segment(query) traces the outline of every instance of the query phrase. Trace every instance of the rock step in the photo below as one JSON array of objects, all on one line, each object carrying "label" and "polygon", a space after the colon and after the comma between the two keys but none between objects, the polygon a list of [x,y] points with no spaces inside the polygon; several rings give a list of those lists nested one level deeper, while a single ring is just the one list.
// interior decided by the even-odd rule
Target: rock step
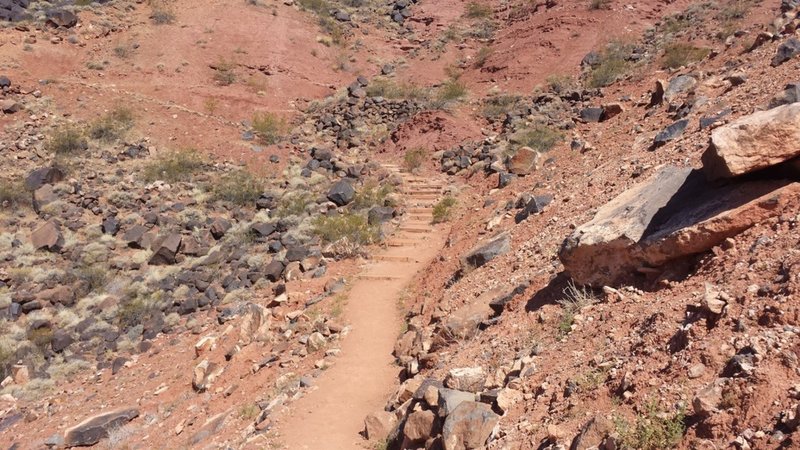
[{"label": "rock step", "polygon": [[432,214],[427,214],[429,215],[414,215],[408,216],[408,220],[410,221],[414,221],[426,224],[430,223],[432,219]]},{"label": "rock step", "polygon": [[429,228],[406,227],[401,227],[398,229],[400,232],[415,233],[427,233],[431,231]]},{"label": "rock step", "polygon": [[404,191],[400,192],[408,196],[415,196],[420,195],[424,196],[435,195],[441,195],[441,191],[439,190],[434,189],[430,190],[422,190]]},{"label": "rock step", "polygon": [[398,239],[395,240],[387,241],[386,244],[389,247],[416,247],[422,244],[420,241],[406,239],[404,240]]},{"label": "rock step", "polygon": [[390,281],[403,279],[400,277],[384,275],[358,275],[356,278],[359,280],[363,280],[384,281]]},{"label": "rock step", "polygon": [[415,258],[403,256],[383,255],[376,255],[371,258],[372,260],[379,261],[395,262],[408,263],[413,263],[418,261]]},{"label": "rock step", "polygon": [[410,195],[407,197],[411,200],[439,200],[439,195],[433,194],[413,194],[415,195]]}]

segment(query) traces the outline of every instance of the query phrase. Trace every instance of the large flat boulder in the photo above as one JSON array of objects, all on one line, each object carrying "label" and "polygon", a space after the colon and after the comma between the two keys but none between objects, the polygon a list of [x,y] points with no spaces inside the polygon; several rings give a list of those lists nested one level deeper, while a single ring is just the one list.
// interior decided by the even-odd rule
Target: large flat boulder
[{"label": "large flat boulder", "polygon": [[64,443],[65,447],[92,446],[102,439],[107,437],[110,430],[122,426],[137,417],[140,412],[136,409],[127,409],[100,414],[87,419],[79,424],[67,430],[65,434]]},{"label": "large flat boulder", "polygon": [[671,261],[708,251],[726,239],[800,204],[800,184],[782,180],[741,182],[720,186],[709,184],[701,171],[666,166],[649,180],[624,192],[600,209],[592,220],[579,227],[564,241],[559,255],[567,273],[578,283],[596,286],[613,285],[630,280],[638,272],[649,272]]},{"label": "large flat boulder", "polygon": [[793,103],[753,114],[739,119],[725,126],[720,127],[712,133],[711,145],[702,158],[704,169],[710,179],[730,178],[773,166],[794,158],[800,156],[800,103]]}]

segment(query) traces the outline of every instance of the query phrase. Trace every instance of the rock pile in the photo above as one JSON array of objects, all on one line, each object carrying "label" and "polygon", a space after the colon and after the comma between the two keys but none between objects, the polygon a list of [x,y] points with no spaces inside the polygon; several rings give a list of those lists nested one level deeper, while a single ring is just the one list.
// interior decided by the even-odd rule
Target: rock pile
[{"label": "rock pile", "polygon": [[522,393],[511,394],[509,389],[485,391],[486,376],[480,368],[460,368],[451,370],[444,383],[434,379],[427,379],[420,376],[407,380],[399,389],[384,411],[372,414],[365,419],[365,434],[371,440],[387,440],[388,448],[397,449],[424,447],[429,449],[438,447],[448,450],[462,450],[483,448],[492,437],[503,410],[522,398]]}]

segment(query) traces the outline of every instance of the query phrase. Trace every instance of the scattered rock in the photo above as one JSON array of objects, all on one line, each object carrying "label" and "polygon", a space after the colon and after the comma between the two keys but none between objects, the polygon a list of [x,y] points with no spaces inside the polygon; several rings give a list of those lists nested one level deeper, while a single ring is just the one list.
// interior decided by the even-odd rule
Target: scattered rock
[{"label": "scattered rock", "polygon": [[78,18],[75,14],[68,10],[64,9],[53,9],[46,12],[47,23],[54,26],[58,27],[69,28],[73,27],[78,23]]},{"label": "scattered rock", "polygon": [[370,414],[365,418],[365,435],[368,440],[375,441],[380,441],[386,439],[397,424],[397,419],[395,415],[386,411],[378,411],[378,412]]},{"label": "scattered rock", "polygon": [[489,405],[467,401],[459,404],[446,418],[443,429],[443,444],[445,450],[466,450],[483,448],[493,431],[499,420],[499,416],[492,411]]},{"label": "scattered rock", "polygon": [[340,180],[332,186],[327,195],[327,198],[338,206],[344,206],[350,203],[355,198],[355,191],[349,182],[344,180]]},{"label": "scattered rock", "polygon": [[508,170],[513,174],[520,176],[530,175],[538,166],[541,155],[539,152],[528,147],[520,147],[510,159],[508,165]]},{"label": "scattered rock", "polygon": [[412,412],[407,418],[403,427],[403,433],[408,443],[413,444],[417,444],[424,443],[428,439],[434,435],[435,425],[437,419],[432,410],[420,410]]},{"label": "scattered rock", "polygon": [[180,247],[182,238],[180,234],[173,233],[166,236],[160,243],[156,242],[152,247],[153,253],[149,261],[149,265],[171,265],[176,263],[176,256]]},{"label": "scattered rock", "polygon": [[125,410],[103,413],[90,418],[71,428],[66,431],[63,444],[67,447],[74,447],[91,446],[97,443],[102,439],[108,437],[110,430],[123,426],[138,416],[140,412],[136,409],[125,409]]},{"label": "scattered rock", "polygon": [[451,369],[444,381],[445,386],[452,389],[476,393],[483,389],[486,378],[486,374],[481,366],[476,367],[460,368]]},{"label": "scattered rock", "polygon": [[792,37],[778,47],[776,53],[771,62],[771,66],[775,67],[780,65],[791,59],[799,53],[800,53],[800,41],[796,38]]},{"label": "scattered rock", "polygon": [[506,253],[511,250],[511,241],[509,233],[501,233],[484,243],[480,243],[466,254],[462,259],[462,266],[466,268],[479,268],[498,256]]},{"label": "scattered rock", "polygon": [[786,144],[800,139],[800,103],[794,103],[755,113],[718,128],[712,134],[711,145],[702,158],[704,169],[710,179],[729,178],[769,167],[800,156],[800,147]]},{"label": "scattered rock", "polygon": [[688,119],[682,119],[672,124],[657,134],[654,140],[653,148],[658,148],[675,139],[682,135],[688,125],[689,121]]},{"label": "scattered rock", "polygon": [[56,252],[60,251],[64,244],[64,239],[61,233],[60,228],[56,222],[52,221],[48,221],[31,233],[31,242],[35,249],[46,249],[52,252]]}]

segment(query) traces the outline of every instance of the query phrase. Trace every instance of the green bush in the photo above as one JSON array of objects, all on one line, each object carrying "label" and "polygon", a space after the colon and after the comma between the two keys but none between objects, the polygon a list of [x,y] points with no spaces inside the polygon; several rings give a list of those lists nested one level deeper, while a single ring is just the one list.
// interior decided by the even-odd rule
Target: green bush
[{"label": "green bush", "polygon": [[127,330],[141,324],[142,324],[162,313],[155,303],[136,297],[138,298],[128,299],[118,308],[116,315],[117,323],[120,329]]},{"label": "green bush", "polygon": [[312,199],[311,194],[305,191],[296,191],[288,193],[281,198],[276,209],[276,216],[281,218],[291,216],[298,216],[304,214],[307,206],[311,203]]},{"label": "green bush", "polygon": [[0,207],[6,203],[11,207],[17,207],[26,204],[30,204],[31,197],[31,193],[25,189],[24,183],[7,180],[0,180]]},{"label": "green bush", "polygon": [[474,63],[475,67],[480,68],[484,67],[492,53],[492,48],[485,46],[479,49],[474,59]]},{"label": "green bush", "polygon": [[29,330],[27,334],[27,339],[43,352],[52,341],[53,337],[53,330],[48,327],[43,327],[33,330]]},{"label": "green bush", "polygon": [[238,170],[224,175],[214,185],[211,190],[213,199],[233,203],[242,206],[252,205],[264,191],[264,183],[245,170]]},{"label": "green bush", "polygon": [[553,92],[557,93],[561,93],[566,91],[574,86],[574,81],[572,77],[568,75],[558,75],[554,74],[547,77],[546,79],[547,87]]},{"label": "green bush", "polygon": [[612,0],[590,0],[589,9],[592,10],[608,9],[610,5],[611,1]]},{"label": "green bush", "polygon": [[188,181],[204,164],[204,159],[193,150],[181,150],[173,151],[160,155],[154,160],[145,165],[143,169],[143,177],[146,182],[152,182],[158,180],[162,180],[166,182],[171,183],[182,181]]},{"label": "green bush", "polygon": [[214,74],[213,78],[219,85],[224,86],[228,86],[236,82],[237,76],[234,69],[236,64],[222,60],[214,66]]},{"label": "green bush", "polygon": [[382,97],[387,99],[416,100],[424,101],[429,100],[430,94],[427,89],[411,84],[404,83],[399,85],[393,81],[383,78],[372,80],[366,89],[367,95],[371,97]]},{"label": "green bush", "polygon": [[703,59],[709,55],[710,49],[697,47],[690,44],[679,43],[677,44],[671,44],[665,48],[664,55],[662,62],[662,68],[669,69],[674,69],[685,66]]},{"label": "green bush", "polygon": [[171,8],[167,4],[166,0],[147,0],[152,10],[150,17],[156,25],[170,24],[175,21],[175,15]]},{"label": "green bush", "polygon": [[413,149],[407,150],[404,156],[403,165],[406,171],[411,172],[421,167],[423,164],[427,155],[426,150],[418,147]]},{"label": "green bush", "polygon": [[89,136],[94,139],[100,140],[106,142],[112,142],[123,137],[125,133],[133,126],[134,120],[132,111],[127,108],[121,107],[112,111],[92,124],[89,129]]},{"label": "green bush", "polygon": [[519,143],[520,146],[526,146],[541,152],[547,152],[564,139],[563,134],[546,126],[540,125],[524,131],[514,136],[515,141]]},{"label": "green bush", "polygon": [[392,186],[388,184],[384,184],[380,185],[376,182],[366,182],[357,192],[351,205],[352,209],[357,210],[366,209],[375,206],[384,206],[386,198],[393,190]]},{"label": "green bush", "polygon": [[252,127],[255,132],[263,143],[270,145],[280,142],[283,138],[286,131],[287,125],[284,119],[275,114],[267,112],[254,114]]},{"label": "green bush", "polygon": [[87,150],[88,144],[81,130],[74,126],[66,126],[55,131],[51,136],[46,145],[47,150],[57,155],[68,155]]},{"label": "green bush", "polygon": [[87,282],[89,292],[98,292],[104,287],[108,281],[108,272],[104,265],[100,264],[95,264],[97,265],[84,266],[77,269],[76,274],[77,279]]},{"label": "green bush", "polygon": [[352,213],[344,213],[344,214],[328,216],[321,216],[316,219],[313,224],[313,232],[322,239],[325,243],[338,243],[343,241],[350,246],[357,248],[361,246],[370,244],[377,241],[379,237],[379,228],[369,224],[366,217]]},{"label": "green bush", "polygon": [[638,415],[633,425],[622,419],[616,419],[616,427],[621,439],[621,449],[650,450],[664,450],[676,448],[682,439],[686,429],[685,420],[685,412],[680,410],[672,416],[658,410],[658,404],[654,401],[646,405],[644,413]]},{"label": "green bush", "polygon": [[630,66],[627,59],[630,54],[630,47],[620,42],[612,42],[600,56],[600,63],[591,69],[587,83],[589,87],[594,88],[605,87],[615,82],[629,70]]},{"label": "green bush", "polygon": [[450,196],[447,196],[438,202],[434,207],[432,213],[432,222],[436,224],[445,222],[451,219],[453,213],[453,209],[457,202],[456,199]]},{"label": "green bush", "polygon": [[481,4],[475,1],[473,1],[467,4],[465,16],[472,19],[477,19],[491,17],[493,13],[493,10],[491,6]]},{"label": "green bush", "polygon": [[505,116],[505,114],[515,107],[521,98],[516,95],[497,95],[499,96],[492,97],[485,100],[482,110],[482,115],[488,119],[497,119]]},{"label": "green bush", "polygon": [[442,84],[438,91],[438,99],[443,102],[448,102],[458,100],[466,96],[467,92],[466,86],[461,82],[455,79],[450,79]]}]

